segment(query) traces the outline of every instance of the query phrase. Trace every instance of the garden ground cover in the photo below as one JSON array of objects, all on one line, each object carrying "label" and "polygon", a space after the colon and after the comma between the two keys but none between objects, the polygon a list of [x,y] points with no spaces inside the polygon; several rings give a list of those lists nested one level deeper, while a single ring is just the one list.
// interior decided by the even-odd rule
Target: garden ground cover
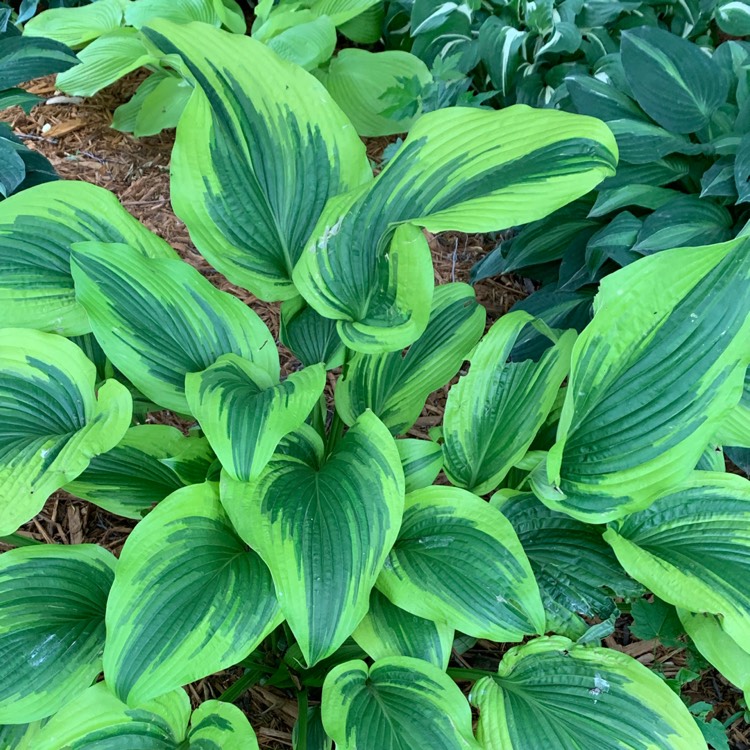
[{"label": "garden ground cover", "polygon": [[[86,102],[50,104],[36,108],[29,116],[15,108],[0,115],[51,161],[62,178],[86,180],[113,191],[130,212],[169,243],[217,287],[231,293],[253,307],[277,338],[278,334],[278,305],[266,304],[233,285],[207,264],[191,244],[186,228],[172,213],[169,201],[169,158],[173,142],[173,131],[137,141],[110,128],[112,111],[132,94],[141,78],[134,74]],[[23,529],[41,541],[60,543],[96,543],[118,554],[134,523],[60,492],[52,496],[42,512]],[[255,686],[237,701],[255,728],[262,748],[286,748],[291,746],[291,728],[296,717],[297,702],[272,689]],[[437,282],[468,281],[471,266],[496,243],[495,238],[452,234],[430,239]],[[658,647],[655,640],[638,641],[630,632],[627,615],[619,620],[617,632],[608,638],[605,645],[628,653],[672,678],[687,664],[684,649]],[[533,289],[529,282],[511,277],[498,277],[477,284],[477,296],[488,312],[488,326]],[[712,669],[685,689],[693,701],[704,700],[714,705],[720,721],[738,712],[739,693]],[[456,661],[455,666],[494,670],[502,653],[502,647],[482,641]],[[230,670],[194,683],[188,689],[194,704],[216,697],[238,676]],[[445,392],[439,392],[431,397],[411,435],[425,436],[428,428],[441,421]],[[731,726],[730,739],[733,750],[750,750],[750,727],[739,719]],[[53,78],[36,80],[30,89],[43,96],[52,97],[55,93]],[[388,139],[368,139],[368,156],[378,164]],[[184,428],[188,425],[169,412],[161,412],[148,420]],[[282,371],[287,374],[296,368],[296,360],[280,346]]]}]

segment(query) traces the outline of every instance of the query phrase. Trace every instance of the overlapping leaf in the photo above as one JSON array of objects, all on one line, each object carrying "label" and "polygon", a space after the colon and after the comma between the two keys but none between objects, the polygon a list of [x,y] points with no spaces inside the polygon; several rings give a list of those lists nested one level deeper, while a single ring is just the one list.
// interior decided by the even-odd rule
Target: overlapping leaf
[{"label": "overlapping leaf", "polygon": [[527,558],[510,522],[484,501],[462,489],[436,486],[412,492],[407,496],[404,517],[397,541],[387,558],[376,586],[397,606],[420,617],[446,623],[469,635],[505,642],[520,641],[525,635],[544,632],[545,619],[542,601]]},{"label": "overlapping leaf", "polygon": [[180,489],[161,503],[130,534],[123,550],[107,607],[107,641],[104,656],[104,671],[108,682],[119,697],[133,706],[230,666],[244,659],[281,620],[269,571],[257,555],[237,536],[220,504],[216,485],[206,483]]},{"label": "overlapping leaf", "polygon": [[594,318],[575,343],[569,386],[556,440],[544,467],[533,476],[535,494],[549,506],[588,522],[606,522],[644,507],[688,475],[726,417],[740,399],[750,352],[746,344],[750,331],[750,298],[746,292],[750,277],[750,242],[744,238],[719,245],[669,250],[638,261],[603,279],[595,304]]},{"label": "overlapping leaf", "polygon": [[106,381],[95,393],[96,367],[75,344],[59,336],[32,330],[0,328],[0,391],[3,395],[0,405],[0,536],[12,533],[41,510],[49,495],[79,475],[87,466],[92,457],[107,451],[117,444],[131,422],[132,398],[123,385],[113,380]]},{"label": "overlapping leaf", "polygon": [[128,246],[82,242],[73,251],[72,266],[77,298],[86,310],[97,339],[114,365],[153,402],[182,413],[189,412],[184,387],[186,374],[203,371],[222,355],[233,353],[253,362],[273,379],[278,379],[279,366],[278,354],[272,336],[259,317],[236,297],[218,290],[193,267],[179,260],[146,258]]},{"label": "overlapping leaf", "polygon": [[234,282],[247,288],[263,299],[288,299],[296,294],[290,275],[329,197],[358,186],[372,177],[363,146],[352,126],[318,81],[270,51],[265,45],[249,37],[230,36],[204,26],[174,25],[160,20],[142,31],[162,54],[180,56],[186,73],[197,87],[180,122],[172,158],[172,198],[176,212],[186,224],[197,247],[213,265]]},{"label": "overlapping leaf", "polygon": [[396,442],[404,471],[406,492],[408,493],[432,485],[443,466],[443,455],[441,446],[437,443],[430,440],[414,439],[401,439]]},{"label": "overlapping leaf", "polygon": [[348,347],[365,352],[396,351],[413,342],[425,328],[432,291],[430,250],[417,226],[430,230],[491,231],[536,220],[585,193],[615,170],[616,146],[611,132],[600,121],[551,110],[536,110],[519,106],[496,112],[467,108],[451,108],[427,114],[416,123],[402,147],[370,186],[328,205],[294,271],[294,283],[308,302],[324,316],[339,320],[339,332]]}]

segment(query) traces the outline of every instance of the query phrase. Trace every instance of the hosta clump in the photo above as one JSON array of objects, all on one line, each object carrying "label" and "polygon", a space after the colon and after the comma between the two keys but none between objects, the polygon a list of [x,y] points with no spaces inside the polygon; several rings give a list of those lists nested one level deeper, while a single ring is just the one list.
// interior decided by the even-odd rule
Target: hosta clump
[{"label": "hosta clump", "polygon": [[616,135],[620,156],[617,173],[603,181],[592,195],[520,230],[513,238],[505,241],[473,268],[475,281],[497,273],[518,272],[543,282],[542,288],[518,307],[543,318],[551,324],[582,328],[590,317],[595,284],[606,274],[637,259],[677,246],[697,246],[725,241],[742,232],[750,215],[747,210],[750,143],[749,106],[746,79],[750,66],[750,45],[741,41],[726,41],[708,54],[707,49],[660,28],[644,26],[622,32],[618,73],[603,71],[594,76],[572,72],[565,79],[561,104],[568,110],[602,118]]},{"label": "hosta clump", "polygon": [[[184,685],[233,666],[245,670],[224,700],[262,680],[299,698],[295,748],[499,748],[580,747],[581,737],[601,748],[697,750],[705,745],[698,725],[666,683],[634,659],[594,644],[617,609],[614,597],[635,597],[670,565],[657,594],[676,607],[709,659],[726,643],[744,653],[748,610],[746,536],[730,531],[743,525],[748,482],[695,468],[736,415],[750,358],[750,241],[742,240],[643,259],[604,280],[593,321],[582,334],[554,329],[523,312],[501,317],[483,338],[485,313],[467,284],[433,286],[429,252],[420,228],[483,231],[534,219],[586,192],[614,169],[616,149],[605,125],[576,115],[519,108],[499,113],[451,109],[422,118],[388,167],[373,180],[355,131],[316,80],[255,42],[203,27],[157,23],[143,32],[151,43],[180,62],[193,92],[179,126],[173,162],[173,197],[198,246],[232,279],[283,305],[284,341],[296,343],[304,368],[282,379],[274,338],[251,308],[216,288],[125,212],[107,191],[77,182],[37,187],[0,205],[2,292],[14,328],[3,332],[11,350],[0,361],[0,464],[3,534],[12,534],[58,486],[139,521],[118,559],[92,545],[31,545],[0,556],[0,653],[11,654],[12,679],[0,680],[0,742],[16,750],[58,750],[106,743],[110,748],[255,748],[246,717],[224,701],[207,701],[191,713]],[[447,669],[456,637],[525,644],[508,651],[496,671]],[[450,391],[440,440],[406,438],[430,393],[451,381],[468,358],[469,370]],[[130,425],[132,390],[195,423],[189,437],[155,424]],[[549,343],[540,357],[514,361],[508,356],[531,328]],[[329,425],[320,416],[327,368],[342,362]],[[476,682],[469,698],[480,714],[475,737],[471,708],[454,678]],[[674,553],[668,542],[672,527],[686,528],[685,544]],[[110,362],[88,361],[92,335]],[[433,484],[441,468],[451,484]]]}]

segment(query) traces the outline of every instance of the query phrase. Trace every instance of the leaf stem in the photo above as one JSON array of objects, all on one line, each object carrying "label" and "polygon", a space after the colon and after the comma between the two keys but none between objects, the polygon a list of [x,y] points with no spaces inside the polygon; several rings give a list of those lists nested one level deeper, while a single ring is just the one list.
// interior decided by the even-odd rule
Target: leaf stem
[{"label": "leaf stem", "polygon": [[297,693],[298,707],[297,741],[295,746],[295,750],[307,750],[308,718],[308,695],[305,688]]},{"label": "leaf stem", "polygon": [[247,669],[245,673],[219,696],[217,700],[228,703],[232,703],[251,687],[258,683],[265,675],[265,669],[261,669],[257,667],[252,667]]}]

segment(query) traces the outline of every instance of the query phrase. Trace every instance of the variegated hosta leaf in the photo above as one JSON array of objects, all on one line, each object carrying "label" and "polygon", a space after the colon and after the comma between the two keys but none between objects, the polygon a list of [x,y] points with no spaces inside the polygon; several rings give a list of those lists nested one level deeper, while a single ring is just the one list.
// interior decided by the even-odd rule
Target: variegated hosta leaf
[{"label": "variegated hosta leaf", "polygon": [[11,534],[41,510],[49,495],[81,474],[94,456],[106,452],[117,444],[129,426],[132,412],[132,400],[125,386],[114,380],[108,380],[95,391],[96,367],[74,343],[62,337],[32,329],[0,329],[0,504],[0,536]]},{"label": "variegated hosta leaf", "polygon": [[548,328],[546,333],[554,343],[537,361],[506,362],[523,328],[535,319],[521,310],[505,315],[493,325],[470,358],[470,371],[450,390],[444,414],[444,455],[446,475],[452,483],[481,495],[495,489],[515,463],[526,453],[553,406],[560,387],[569,370],[571,353],[576,337],[575,331],[568,330],[558,338]]},{"label": "variegated hosta leaf", "polygon": [[560,510],[589,523],[610,521],[645,507],[688,475],[728,414],[740,400],[750,353],[747,343],[750,332],[750,240],[743,238],[719,245],[668,250],[640,260],[604,278],[595,301],[595,316],[574,345],[570,379],[555,443],[545,465],[532,475],[534,492],[550,508]]},{"label": "variegated hosta leaf", "polygon": [[338,26],[356,18],[373,6],[378,4],[376,0],[313,0],[311,7],[314,12],[319,15],[325,15],[331,18],[335,25]]},{"label": "variegated hosta leaf", "polygon": [[421,617],[446,623],[468,635],[505,642],[520,641],[525,635],[544,633],[545,617],[540,594],[528,560],[510,522],[485,502],[467,491],[452,487],[433,486],[407,495],[403,521],[398,538],[386,561],[377,583],[378,588],[397,606]]},{"label": "variegated hosta leaf", "polygon": [[725,678],[738,687],[745,693],[746,697],[750,696],[750,654],[728,635],[722,627],[720,618],[710,614],[700,613],[691,613],[686,610],[678,609],[678,615],[686,631],[703,657],[713,665]]},{"label": "variegated hosta leaf", "polygon": [[612,133],[600,121],[563,112],[516,106],[497,111],[450,107],[419,118],[399,151],[368,189],[362,189],[328,205],[294,271],[294,281],[301,294],[321,314],[339,321],[339,331],[346,345],[363,352],[396,351],[414,342],[426,327],[432,288],[430,252],[417,226],[436,232],[450,229],[472,232],[494,231],[536,220],[589,191],[605,177],[614,173],[617,150]]},{"label": "variegated hosta leaf", "polygon": [[76,299],[70,268],[70,252],[72,243],[91,240],[126,243],[149,257],[177,258],[176,252],[127,213],[112,193],[99,187],[80,181],[54,181],[25,190],[0,203],[0,307],[3,311],[3,324],[60,333],[67,336],[81,335],[92,330],[85,311]]},{"label": "variegated hosta leaf", "polygon": [[442,469],[443,463],[442,449],[439,444],[430,440],[414,439],[402,439],[396,441],[405,477],[405,486],[407,494],[431,485]]},{"label": "variegated hosta leaf", "polygon": [[190,413],[183,386],[186,374],[203,371],[224,354],[234,353],[254,362],[274,379],[278,379],[279,367],[278,353],[272,336],[257,314],[235,297],[217,289],[193,267],[179,260],[148,259],[126,245],[107,245],[100,243],[80,243],[72,252],[72,271],[76,286],[76,295],[88,314],[97,339],[113,364],[149,398],[163,407],[183,413]]},{"label": "variegated hosta leaf", "polygon": [[292,735],[292,740],[293,750],[332,750],[332,740],[326,733],[322,723],[321,710],[319,706],[308,708],[306,746],[302,746],[299,741],[299,728],[300,722],[299,717],[296,723]]},{"label": "variegated hosta leaf", "polygon": [[235,527],[246,542],[256,549],[271,570],[280,605],[309,666],[332,654],[348,637],[367,612],[370,593],[387,554],[396,538],[403,511],[404,477],[394,439],[374,414],[365,412],[328,456],[318,433],[307,425],[285,438],[259,478],[249,483],[236,482],[224,473],[222,481],[222,500]]},{"label": "variegated hosta leaf", "polygon": [[323,725],[340,750],[400,750],[404,748],[428,748],[432,750],[481,750],[473,736],[470,707],[457,685],[441,670],[425,661],[408,657],[394,657],[378,660],[369,669],[363,661],[350,661],[336,667],[328,675],[323,688],[322,707]]},{"label": "variegated hosta leaf", "polygon": [[40,731],[45,720],[28,724],[4,725],[0,725],[0,747],[3,750],[34,750],[36,746],[34,742]]},{"label": "variegated hosta leaf", "polygon": [[368,612],[352,635],[355,640],[374,660],[389,657],[406,656],[424,660],[444,670],[448,667],[454,636],[454,629],[445,623],[440,623],[416,616],[394,605],[384,595],[374,588],[370,596],[370,604]]},{"label": "variegated hosta leaf", "polygon": [[230,666],[244,659],[281,620],[270,574],[260,558],[238,538],[219,502],[217,485],[206,483],[182,488],[158,505],[130,534],[123,549],[107,608],[107,642],[104,655],[104,671],[108,682],[120,698],[134,705]]},{"label": "variegated hosta leaf", "polygon": [[366,409],[371,409],[395,435],[403,434],[412,426],[419,416],[430,393],[441,387],[454,376],[482,334],[486,316],[485,309],[477,303],[473,288],[463,282],[439,286],[435,291],[427,328],[404,355],[401,351],[378,354],[357,353],[348,364],[345,376],[337,382],[335,395],[337,412],[347,424],[352,424]]},{"label": "variegated hosta leaf", "polygon": [[581,617],[607,619],[615,609],[613,597],[632,597],[642,594],[642,587],[627,575],[602,536],[604,528],[582,523],[565,514],[550,510],[531,493],[522,493],[511,490],[501,490],[493,496],[491,502],[512,524],[528,557],[541,593],[547,616],[546,630],[576,638],[582,636],[588,626]]},{"label": "variegated hosta leaf", "polygon": [[279,338],[282,344],[290,350],[304,366],[320,363],[324,363],[327,369],[332,369],[341,365],[344,358],[344,346],[338,334],[336,321],[323,317],[307,304],[302,297],[296,297],[282,303],[280,310],[280,327]]},{"label": "variegated hosta leaf", "polygon": [[104,617],[107,598],[114,576],[116,560],[109,552],[95,545],[42,545],[15,549],[0,555],[0,655],[4,677],[0,684],[0,723],[30,723],[53,714],[64,704],[91,685],[101,670],[105,633]]},{"label": "variegated hosta leaf", "polygon": [[84,472],[64,488],[67,492],[97,505],[112,513],[129,518],[140,519],[155,505],[176,490],[184,486],[205,481],[209,467],[214,457],[207,440],[196,437],[186,437],[176,428],[165,425],[146,424],[130,428],[119,443],[108,452],[94,458]]},{"label": "variegated hosta leaf", "polygon": [[537,750],[548,747],[557,750],[576,750],[594,748],[601,750],[700,750],[706,745],[698,726],[680,699],[659,676],[628,655],[609,649],[577,645],[563,637],[539,638],[504,655],[496,676],[481,678],[474,687],[469,698],[480,712],[477,737],[484,750]]},{"label": "variegated hosta leaf", "polygon": [[234,36],[204,26],[176,25],[161,21],[143,30],[147,38],[165,55],[178,55],[197,88],[180,122],[172,158],[172,198],[176,213],[187,225],[194,243],[209,262],[235,283],[245,287],[262,299],[286,299],[297,295],[290,275],[328,199],[371,179],[371,170],[356,131],[317,80],[250,37]]},{"label": "variegated hosta leaf", "polygon": [[39,730],[31,747],[22,746],[19,750],[87,750],[101,747],[110,750],[133,750],[137,748],[145,750],[175,750],[186,747],[183,743],[190,714],[190,702],[184,690],[177,690],[136,707],[130,707],[118,699],[104,682],[99,682],[81,693],[77,698],[69,703]]},{"label": "variegated hosta leaf", "polygon": [[100,0],[89,5],[75,8],[53,8],[40,13],[28,21],[24,27],[24,34],[28,36],[39,36],[56,40],[73,48],[79,48],[103,34],[119,28],[124,20],[124,11],[128,4],[126,0]]},{"label": "variegated hosta leaf", "polygon": [[715,441],[721,445],[750,448],[750,367],[745,374],[743,393],[739,403],[727,416],[722,423]]},{"label": "variegated hosta leaf", "polygon": [[239,708],[231,704],[214,700],[203,702],[196,710],[191,717],[191,727],[187,738],[189,750],[258,750],[257,738],[247,718]]},{"label": "variegated hosta leaf", "polygon": [[260,366],[232,353],[221,357],[204,371],[186,375],[186,395],[192,414],[196,417],[224,468],[232,478],[243,481],[256,478],[271,458],[281,438],[300,427],[322,395],[326,382],[324,365],[314,365],[292,374],[281,383]]},{"label": "variegated hosta leaf", "polygon": [[604,536],[611,545],[624,568],[660,598],[678,607],[694,612],[706,612],[721,615],[724,630],[740,644],[750,642],[750,481],[736,475],[710,472],[695,472],[686,480],[647,508],[610,525]]}]

